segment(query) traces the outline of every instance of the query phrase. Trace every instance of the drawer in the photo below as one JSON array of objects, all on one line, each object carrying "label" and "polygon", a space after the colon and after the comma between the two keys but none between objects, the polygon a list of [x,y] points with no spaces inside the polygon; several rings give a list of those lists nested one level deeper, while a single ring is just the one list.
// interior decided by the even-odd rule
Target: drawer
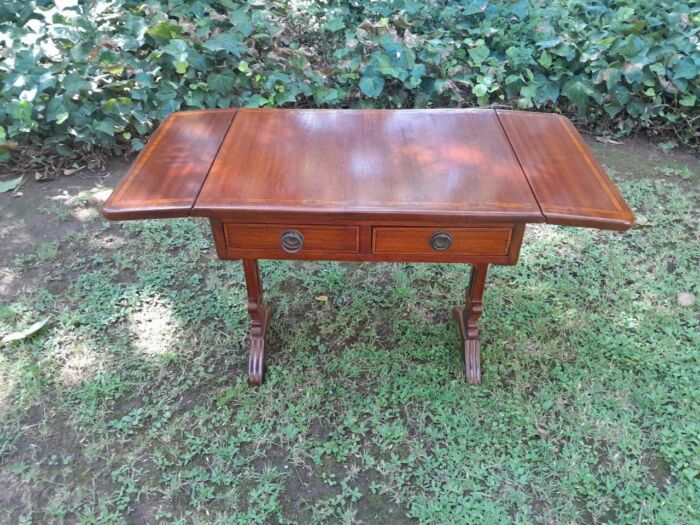
[{"label": "drawer", "polygon": [[472,227],[373,227],[373,234],[372,245],[374,254],[397,255],[473,256],[480,255],[507,255],[509,251],[512,232],[512,227],[490,227],[486,228]]},{"label": "drawer", "polygon": [[350,254],[359,252],[359,226],[331,226],[267,224],[224,223],[224,232],[226,248],[230,250],[243,251],[262,251],[277,255],[291,256],[298,254],[313,253],[317,254],[332,253],[345,253]]}]

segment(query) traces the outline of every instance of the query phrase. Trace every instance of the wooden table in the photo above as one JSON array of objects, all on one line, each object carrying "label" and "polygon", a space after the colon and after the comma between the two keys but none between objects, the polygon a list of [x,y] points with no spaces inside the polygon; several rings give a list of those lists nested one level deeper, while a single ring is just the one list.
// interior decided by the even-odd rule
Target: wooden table
[{"label": "wooden table", "polygon": [[569,120],[558,115],[479,109],[392,110],[226,109],[175,113],[165,120],[105,204],[102,212],[110,220],[147,219],[194,216],[209,218],[219,258],[242,259],[251,321],[249,384],[261,385],[265,370],[266,338],[273,308],[264,302],[258,259],[433,262],[470,263],[473,267],[464,305],[453,310],[462,335],[467,380],[477,385],[481,380],[479,326],[488,264],[516,264],[526,223],[543,223],[621,230],[631,227],[633,214]]}]

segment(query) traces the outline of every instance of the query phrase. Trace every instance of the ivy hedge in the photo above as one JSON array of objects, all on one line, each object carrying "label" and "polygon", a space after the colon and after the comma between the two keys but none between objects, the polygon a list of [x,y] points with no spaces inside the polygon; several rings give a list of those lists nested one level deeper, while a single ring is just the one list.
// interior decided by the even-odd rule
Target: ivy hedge
[{"label": "ivy hedge", "polygon": [[628,0],[502,0],[429,1],[401,0],[340,2],[260,0],[246,2],[193,0],[145,1],[5,0],[0,5],[0,159],[5,160],[24,144],[45,147],[66,156],[100,147],[117,153],[140,148],[155,125],[168,114],[179,109],[238,106],[406,107],[498,105],[575,114],[586,125],[620,134],[644,129],[653,134],[672,134],[689,143],[698,141],[700,3],[696,1]]}]

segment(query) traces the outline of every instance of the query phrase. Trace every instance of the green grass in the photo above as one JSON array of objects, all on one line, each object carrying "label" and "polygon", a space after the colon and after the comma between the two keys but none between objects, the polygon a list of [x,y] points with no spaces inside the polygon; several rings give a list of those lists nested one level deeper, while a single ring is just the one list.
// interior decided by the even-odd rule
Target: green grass
[{"label": "green grass", "polygon": [[700,408],[698,307],[678,306],[677,292],[699,293],[698,188],[683,177],[623,179],[620,187],[644,224],[624,234],[557,227],[529,227],[519,266],[493,268],[487,286],[482,327],[484,385],[478,388],[465,384],[451,307],[462,302],[469,271],[466,265],[300,263],[265,261],[261,265],[268,300],[275,305],[267,381],[259,390],[247,387],[245,292],[239,263],[217,261],[205,221],[174,220],[116,225],[93,219],[59,242],[53,240],[17,257],[7,271],[28,286],[0,308],[0,336],[51,314],[50,324],[35,336],[0,350],[0,504],[5,510],[0,520],[12,523],[579,523],[694,524],[700,520]]}]

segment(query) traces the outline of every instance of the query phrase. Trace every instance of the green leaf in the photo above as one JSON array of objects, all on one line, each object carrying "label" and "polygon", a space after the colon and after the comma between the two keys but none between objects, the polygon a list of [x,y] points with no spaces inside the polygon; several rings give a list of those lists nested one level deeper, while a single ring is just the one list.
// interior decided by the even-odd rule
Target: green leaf
[{"label": "green leaf", "polygon": [[72,99],[77,94],[83,91],[87,91],[91,89],[91,84],[85,80],[83,75],[76,73],[72,73],[63,78],[62,85],[65,91],[64,97],[67,99]]},{"label": "green leaf", "polygon": [[410,78],[405,82],[405,85],[410,88],[415,88],[421,85],[422,79],[426,72],[426,68],[424,64],[415,64],[412,69]]},{"label": "green leaf", "polygon": [[541,106],[550,101],[552,102],[556,102],[560,94],[560,90],[558,82],[552,80],[540,73],[539,73],[534,76],[534,81],[537,86],[537,92],[533,100],[537,106]]},{"label": "green leaf", "polygon": [[628,103],[631,98],[631,93],[628,88],[621,84],[618,84],[609,91],[608,96],[615,100],[624,105]]},{"label": "green leaf", "polygon": [[463,8],[463,15],[466,16],[482,13],[487,8],[488,4],[488,0],[468,0]]},{"label": "green leaf", "polygon": [[680,104],[687,107],[691,107],[695,106],[696,100],[696,96],[692,94],[688,94],[679,100]]},{"label": "green leaf", "polygon": [[246,61],[240,61],[237,67],[239,71],[245,74],[249,74],[251,71],[249,65]]},{"label": "green leaf", "polygon": [[314,100],[316,104],[320,105],[335,104],[345,95],[344,91],[334,88],[329,88],[321,87],[314,90]]},{"label": "green leaf", "polygon": [[488,87],[483,84],[480,83],[475,86],[473,90],[474,94],[478,97],[482,97],[488,93]]},{"label": "green leaf", "polygon": [[676,64],[673,68],[673,79],[688,79],[690,80],[698,78],[698,69],[695,64],[692,58],[687,57]]},{"label": "green leaf", "polygon": [[12,118],[24,124],[28,124],[32,122],[32,118],[33,104],[28,101],[16,101],[10,108],[10,114]]},{"label": "green leaf", "polygon": [[235,30],[242,34],[245,39],[253,33],[254,28],[251,22],[250,16],[247,12],[247,7],[242,7],[235,10],[229,11],[229,19]]},{"label": "green leaf", "polygon": [[605,82],[607,89],[611,89],[621,80],[622,74],[619,68],[608,67],[603,69],[602,69],[595,75],[594,80],[595,83]]},{"label": "green leaf", "polygon": [[619,41],[612,49],[615,52],[619,53],[628,60],[631,60],[648,48],[648,46],[643,39],[635,35],[629,35],[624,39]]},{"label": "green leaf", "polygon": [[4,127],[0,126],[0,143],[5,142],[6,138],[6,131]]},{"label": "green leaf", "polygon": [[483,45],[468,49],[468,52],[472,60],[476,66],[480,66],[482,62],[486,60],[490,56],[490,52],[489,48]]},{"label": "green leaf", "polygon": [[423,64],[415,64],[412,69],[411,76],[418,79],[421,78],[426,74],[426,66]]},{"label": "green leaf", "polygon": [[168,45],[162,48],[162,51],[167,54],[174,57],[177,60],[184,60],[188,55],[188,46],[186,42],[182,40],[178,39],[172,39],[168,44]]},{"label": "green leaf", "polygon": [[73,156],[74,152],[73,150],[64,144],[58,144],[56,147],[56,151],[61,155],[67,157]]},{"label": "green leaf", "polygon": [[623,71],[625,78],[629,83],[633,83],[640,82],[644,81],[647,75],[644,71],[645,62],[628,62],[623,65]]},{"label": "green leaf", "polygon": [[611,117],[614,117],[624,109],[624,105],[618,101],[611,101],[606,103],[605,103],[603,107],[605,112]]},{"label": "green leaf", "polygon": [[244,98],[245,102],[244,107],[250,107],[255,108],[260,107],[267,103],[267,99],[262,96],[258,94],[254,94],[248,96]]},{"label": "green leaf", "polygon": [[637,100],[632,100],[626,105],[626,109],[627,113],[633,117],[638,118],[645,114],[647,109],[645,105],[641,103]]},{"label": "green leaf", "polygon": [[336,32],[341,30],[346,27],[344,21],[342,17],[335,17],[328,20],[324,25],[325,29],[332,32]]},{"label": "green leaf", "polygon": [[540,57],[538,61],[540,65],[546,69],[549,69],[552,63],[552,59],[550,54],[545,51],[544,51]]},{"label": "green leaf", "polygon": [[22,176],[6,181],[0,181],[0,193],[2,193],[15,190],[22,182],[23,176]]},{"label": "green leaf", "polygon": [[153,38],[164,40],[168,40],[179,37],[182,33],[182,28],[176,24],[165,21],[161,21],[147,30],[146,33]]},{"label": "green leaf", "polygon": [[536,83],[531,83],[524,86],[520,89],[520,96],[529,99],[534,99],[537,94],[537,89],[538,87]]},{"label": "green leaf", "polygon": [[223,94],[230,93],[235,84],[235,76],[230,72],[225,72],[223,73],[212,73],[207,78],[207,85],[209,89],[218,93]]},{"label": "green leaf", "polygon": [[390,57],[385,54],[377,54],[376,57],[376,65],[377,69],[382,75],[391,76],[399,78],[405,72],[402,68],[394,63],[391,57]]},{"label": "green leaf", "polygon": [[359,82],[359,86],[362,93],[369,97],[378,97],[382,93],[384,86],[384,80],[382,77],[374,76],[363,76]]},{"label": "green leaf", "polygon": [[401,46],[393,46],[384,53],[380,52],[373,53],[372,58],[372,65],[381,75],[390,76],[404,80],[408,77],[410,68],[412,67],[415,57],[412,52]]},{"label": "green leaf", "polygon": [[562,57],[570,62],[574,60],[576,56],[577,52],[576,48],[568,42],[562,42],[556,46],[551,48],[549,52],[555,55]]},{"label": "green leaf", "polygon": [[110,119],[106,119],[104,120],[95,122],[92,128],[110,136],[114,136],[114,129],[116,122]]},{"label": "green leaf", "polygon": [[513,15],[523,20],[527,15],[529,11],[529,0],[517,0],[509,6],[509,12]]},{"label": "green leaf", "polygon": [[540,49],[544,49],[551,48],[555,47],[561,43],[561,38],[557,38],[555,39],[547,40],[536,42],[536,44]]},{"label": "green leaf", "polygon": [[580,109],[584,109],[588,106],[589,100],[596,92],[595,87],[592,81],[584,77],[579,77],[566,82],[562,89],[562,94],[567,97],[570,101]]},{"label": "green leaf", "polygon": [[203,44],[205,48],[215,52],[218,51],[226,51],[238,57],[248,49],[243,45],[238,37],[234,34],[229,32],[230,33],[222,33],[213,37]]}]

